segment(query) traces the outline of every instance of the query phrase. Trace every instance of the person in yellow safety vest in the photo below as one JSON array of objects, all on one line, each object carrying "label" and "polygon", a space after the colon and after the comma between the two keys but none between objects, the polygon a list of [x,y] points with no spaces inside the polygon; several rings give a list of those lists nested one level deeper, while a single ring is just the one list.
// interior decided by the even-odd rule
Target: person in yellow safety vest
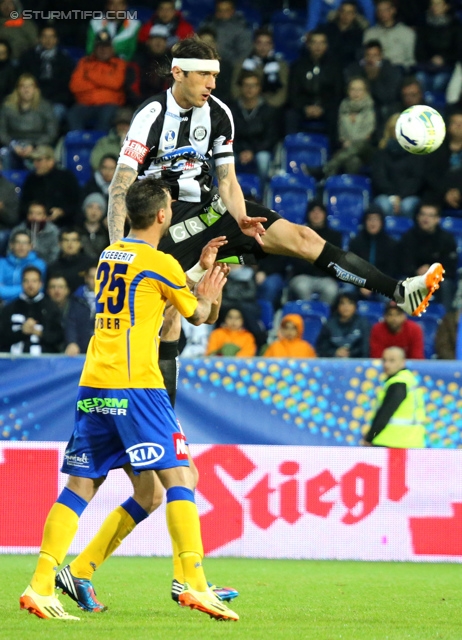
[{"label": "person in yellow safety vest", "polygon": [[368,445],[395,448],[420,448],[425,447],[425,424],[426,418],[423,394],[413,373],[406,367],[405,352],[399,347],[391,347],[384,350],[382,356],[383,369],[387,377],[383,387],[378,394],[378,407],[370,429],[364,437],[363,445]]}]

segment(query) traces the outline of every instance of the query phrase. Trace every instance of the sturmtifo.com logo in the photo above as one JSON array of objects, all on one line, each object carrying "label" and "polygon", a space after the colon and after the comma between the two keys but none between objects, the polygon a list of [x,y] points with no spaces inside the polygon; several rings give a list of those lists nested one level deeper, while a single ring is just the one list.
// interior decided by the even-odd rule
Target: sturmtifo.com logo
[{"label": "sturmtifo.com logo", "polygon": [[128,398],[88,398],[83,400],[79,400],[77,403],[77,409],[82,411],[85,413],[100,413],[114,415],[126,415],[128,406]]},{"label": "sturmtifo.com logo", "polygon": [[94,19],[99,20],[116,20],[121,21],[137,19],[137,11],[121,10],[111,10],[104,12],[100,11],[82,10],[76,9],[64,11],[56,10],[47,11],[33,10],[25,10],[21,12],[15,10],[10,12],[9,17],[14,20],[21,18],[25,20],[37,20],[41,21],[60,20],[90,20]]}]

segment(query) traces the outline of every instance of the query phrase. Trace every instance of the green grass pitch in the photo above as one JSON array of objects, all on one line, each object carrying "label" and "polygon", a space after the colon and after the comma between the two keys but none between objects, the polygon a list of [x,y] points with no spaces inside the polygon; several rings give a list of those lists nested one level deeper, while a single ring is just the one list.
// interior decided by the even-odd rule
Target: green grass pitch
[{"label": "green grass pitch", "polygon": [[[232,606],[240,615],[240,622],[218,622],[199,612],[181,608],[170,600],[171,564],[168,558],[112,558],[97,571],[94,582],[99,599],[110,608],[103,614],[80,613],[81,622],[46,621],[19,610],[18,599],[31,577],[35,564],[35,556],[0,556],[0,639],[5,640],[203,640],[232,638],[236,640],[399,640],[462,639],[462,566],[454,564],[433,564],[234,559],[205,559],[208,578],[236,587],[241,593]],[[75,604],[66,596],[60,596],[68,612],[79,615]]]}]

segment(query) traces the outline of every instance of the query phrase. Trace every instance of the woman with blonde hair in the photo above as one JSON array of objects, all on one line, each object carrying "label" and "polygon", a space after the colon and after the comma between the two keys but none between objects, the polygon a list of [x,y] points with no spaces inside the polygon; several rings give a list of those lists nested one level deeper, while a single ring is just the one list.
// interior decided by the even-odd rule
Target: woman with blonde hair
[{"label": "woman with blonde hair", "polygon": [[58,134],[58,123],[54,115],[51,104],[43,99],[35,77],[27,73],[19,76],[14,90],[5,100],[0,109],[0,143],[3,147],[1,151],[4,169],[11,169],[32,168],[30,156],[37,145],[53,145]]},{"label": "woman with blonde hair", "polygon": [[375,197],[374,201],[381,209],[385,216],[400,215],[412,218],[420,202],[420,198],[424,183],[424,158],[405,151],[399,144],[396,138],[395,127],[399,114],[392,114],[385,124],[383,136],[379,143],[377,151],[373,157],[371,171],[372,187]]}]

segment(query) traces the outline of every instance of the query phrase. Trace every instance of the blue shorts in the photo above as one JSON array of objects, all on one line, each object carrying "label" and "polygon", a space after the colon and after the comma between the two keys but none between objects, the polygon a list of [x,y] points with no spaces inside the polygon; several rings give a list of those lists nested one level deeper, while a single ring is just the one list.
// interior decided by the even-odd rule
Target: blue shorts
[{"label": "blue shorts", "polygon": [[135,472],[151,469],[163,469],[181,466],[189,466],[185,437],[177,420],[165,389],[102,389],[83,386],[79,388],[76,407],[74,431],[67,446],[61,471],[67,474],[82,477],[97,478],[106,476],[111,469],[117,468],[129,463]]}]

